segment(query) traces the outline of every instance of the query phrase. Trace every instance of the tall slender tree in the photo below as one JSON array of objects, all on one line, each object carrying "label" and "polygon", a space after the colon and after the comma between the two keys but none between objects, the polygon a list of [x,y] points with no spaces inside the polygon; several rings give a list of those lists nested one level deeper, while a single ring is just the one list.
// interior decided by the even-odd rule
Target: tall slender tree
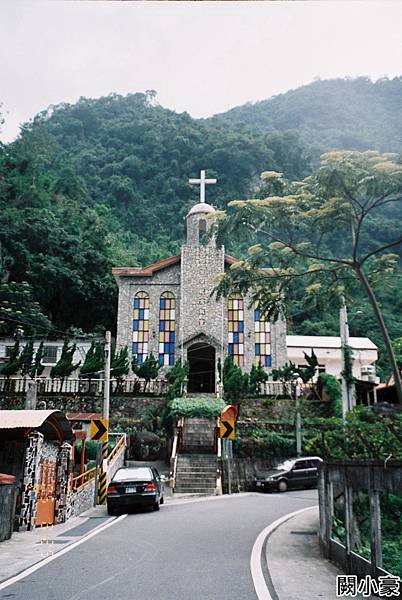
[{"label": "tall slender tree", "polygon": [[233,265],[220,282],[217,291],[219,296],[235,291],[243,293],[250,291],[252,298],[266,314],[275,319],[286,312],[287,305],[291,300],[296,286],[305,285],[305,296],[327,305],[331,297],[339,299],[352,287],[360,286],[369,301],[381,332],[394,378],[398,400],[402,405],[402,388],[401,377],[388,331],[376,293],[376,287],[387,285],[387,276],[400,271],[399,257],[391,252],[401,248],[402,232],[395,223],[389,210],[389,206],[399,206],[402,201],[402,165],[395,154],[383,154],[373,151],[368,152],[334,151],[322,155],[320,167],[316,173],[300,182],[289,182],[279,173],[270,171],[261,174],[270,195],[264,198],[230,202],[230,212],[218,214],[221,220],[217,232],[217,243],[221,243],[227,234],[240,234],[246,239],[258,242],[250,246],[248,258]]}]

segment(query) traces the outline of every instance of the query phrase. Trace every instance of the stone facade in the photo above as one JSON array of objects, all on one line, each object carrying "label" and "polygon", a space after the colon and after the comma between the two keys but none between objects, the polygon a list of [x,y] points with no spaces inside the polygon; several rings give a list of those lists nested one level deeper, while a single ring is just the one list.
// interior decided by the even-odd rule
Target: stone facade
[{"label": "stone facade", "polygon": [[[174,295],[176,301],[175,316],[175,359],[189,360],[191,377],[191,357],[196,356],[197,365],[202,365],[202,361],[207,362],[215,372],[211,377],[213,381],[207,391],[216,391],[218,377],[216,372],[218,359],[223,363],[228,351],[228,311],[226,299],[216,300],[213,294],[217,276],[221,275],[236,260],[224,254],[224,247],[218,248],[214,240],[208,238],[208,231],[213,220],[214,208],[207,204],[201,203],[194,206],[187,216],[187,243],[183,245],[179,256],[172,257],[143,269],[117,268],[112,270],[119,288],[118,320],[117,327],[117,347],[128,346],[131,350],[133,337],[133,301],[136,294],[142,291],[149,296],[149,330],[148,353],[159,354],[159,322],[160,298],[162,293],[169,292]],[[244,370],[249,371],[255,362],[254,309],[250,305],[249,298],[244,298]],[[286,326],[284,320],[271,324],[271,368],[283,365],[287,361],[286,340]]]}]

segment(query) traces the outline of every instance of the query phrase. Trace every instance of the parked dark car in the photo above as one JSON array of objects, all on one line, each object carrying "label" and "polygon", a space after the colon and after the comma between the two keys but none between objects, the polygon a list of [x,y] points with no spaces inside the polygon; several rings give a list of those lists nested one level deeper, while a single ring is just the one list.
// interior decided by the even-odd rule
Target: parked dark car
[{"label": "parked dark car", "polygon": [[323,460],[318,457],[300,457],[289,459],[264,473],[255,477],[255,487],[257,491],[277,491],[284,492],[289,489],[300,488],[307,488],[316,486],[318,478],[318,469]]},{"label": "parked dark car", "polygon": [[163,477],[160,476],[156,468],[152,466],[143,466],[139,467],[123,467],[118,469],[114,475],[107,489],[107,510],[109,514],[114,514],[119,511],[137,507],[149,507],[155,510],[159,510],[160,505],[164,503],[163,488]]}]

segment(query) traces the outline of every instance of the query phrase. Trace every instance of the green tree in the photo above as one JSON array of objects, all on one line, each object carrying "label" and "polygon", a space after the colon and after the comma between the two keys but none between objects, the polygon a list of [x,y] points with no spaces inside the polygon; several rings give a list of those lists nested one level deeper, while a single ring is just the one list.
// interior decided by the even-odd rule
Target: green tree
[{"label": "green tree", "polygon": [[94,374],[104,369],[104,363],[103,346],[100,342],[93,340],[90,347],[87,352],[85,358],[84,362],[80,369],[80,376],[85,376],[88,378],[89,384],[88,388],[90,393],[91,389],[91,380]]},{"label": "green tree", "polygon": [[176,361],[173,367],[167,372],[166,377],[169,385],[168,392],[168,399],[172,400],[183,396],[185,392],[185,383],[188,376],[189,369],[189,365],[187,361],[182,362],[181,358],[176,360]]},{"label": "green tree", "polygon": [[259,396],[260,391],[260,385],[268,380],[268,375],[265,370],[260,361],[257,366],[253,364],[249,376],[249,390],[251,394]]},{"label": "green tree", "polygon": [[128,348],[124,347],[120,348],[117,352],[114,346],[112,350],[111,363],[111,376],[117,379],[116,393],[120,393],[122,391],[124,379],[129,371],[129,367]]},{"label": "green tree", "polygon": [[144,393],[145,392],[151,380],[155,379],[158,375],[159,370],[161,366],[159,362],[151,352],[140,365],[134,359],[132,362],[132,369],[135,374],[140,378],[145,379]]},{"label": "green tree", "polygon": [[393,341],[393,345],[395,353],[397,363],[400,370],[402,371],[402,337],[400,337]]},{"label": "green tree", "polygon": [[224,397],[225,401],[234,403],[238,409],[238,417],[240,411],[241,401],[249,394],[249,376],[247,373],[243,373],[241,368],[234,364],[231,357],[227,356],[224,362],[222,376],[223,377],[222,384],[223,382]]},{"label": "green tree", "polygon": [[34,344],[33,340],[26,341],[26,343],[20,355],[19,362],[20,360],[20,368],[21,374],[25,379],[27,375],[31,372],[32,368],[34,349]]},{"label": "green tree", "polygon": [[20,345],[19,340],[16,340],[10,352],[8,360],[0,369],[0,374],[6,377],[6,389],[9,389],[10,385],[10,379],[12,375],[16,375],[20,368],[21,363],[20,356]]},{"label": "green tree", "polygon": [[[264,240],[264,244],[253,244],[246,259],[235,264],[219,284],[217,296],[251,291],[252,300],[270,317],[276,319],[286,312],[286,306],[294,294],[294,288],[303,282],[305,294],[310,301],[327,305],[331,297],[340,302],[340,298],[354,287],[360,287],[369,301],[383,338],[390,366],[394,376],[398,399],[402,404],[402,383],[391,341],[375,291],[376,287],[387,285],[387,276],[391,277],[398,267],[398,256],[389,252],[401,247],[402,239],[401,231],[390,216],[389,207],[402,203],[402,166],[395,155],[383,154],[373,151],[363,153],[336,151],[321,156],[321,166],[315,175],[298,182],[284,181],[282,195],[271,195],[263,199],[230,202],[231,212],[222,218],[218,229],[217,244],[228,234],[242,234],[249,240]],[[282,179],[282,174],[267,172],[261,175],[266,182]],[[387,228],[386,237],[379,231],[379,224]]]},{"label": "green tree", "polygon": [[44,356],[44,343],[45,342],[41,341],[36,352],[34,361],[33,362],[29,374],[32,380],[33,378],[40,377],[44,369],[44,365],[42,365],[42,360]]},{"label": "green tree", "polygon": [[61,392],[65,379],[69,377],[73,371],[77,369],[81,365],[81,360],[77,363],[73,363],[73,359],[76,349],[76,345],[75,343],[69,346],[69,341],[65,340],[63,344],[62,351],[60,358],[56,364],[51,368],[50,375],[51,378],[60,378],[60,383],[59,392]]}]

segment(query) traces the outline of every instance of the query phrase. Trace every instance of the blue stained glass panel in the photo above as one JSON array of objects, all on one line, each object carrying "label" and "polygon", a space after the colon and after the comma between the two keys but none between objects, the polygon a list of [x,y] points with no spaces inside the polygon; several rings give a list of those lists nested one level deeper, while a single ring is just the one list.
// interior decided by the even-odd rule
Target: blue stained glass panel
[{"label": "blue stained glass panel", "polygon": [[169,357],[169,366],[173,366],[174,364],[174,354],[170,354]]},{"label": "blue stained glass panel", "polygon": [[265,366],[267,367],[271,367],[271,363],[272,363],[271,357],[270,355],[266,355],[265,358]]},{"label": "blue stained glass panel", "polygon": [[133,323],[133,331],[138,331],[139,329],[139,324],[138,320],[134,320]]},{"label": "blue stained glass panel", "polygon": [[165,300],[164,298],[160,298],[160,308],[163,309],[165,308]]}]

